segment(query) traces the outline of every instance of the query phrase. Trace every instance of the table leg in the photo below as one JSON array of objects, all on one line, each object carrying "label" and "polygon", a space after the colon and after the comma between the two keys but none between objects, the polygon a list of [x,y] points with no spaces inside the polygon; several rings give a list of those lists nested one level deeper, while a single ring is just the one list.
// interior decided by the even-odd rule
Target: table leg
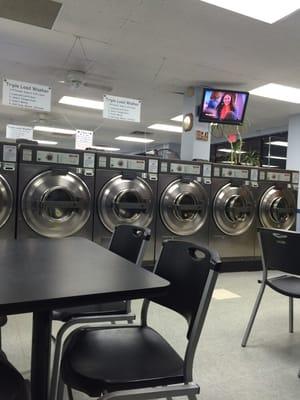
[{"label": "table leg", "polygon": [[40,312],[35,312],[33,316],[32,350],[31,355],[31,400],[48,400],[48,388],[50,364],[51,342],[51,326],[52,324],[51,311],[44,311]]}]

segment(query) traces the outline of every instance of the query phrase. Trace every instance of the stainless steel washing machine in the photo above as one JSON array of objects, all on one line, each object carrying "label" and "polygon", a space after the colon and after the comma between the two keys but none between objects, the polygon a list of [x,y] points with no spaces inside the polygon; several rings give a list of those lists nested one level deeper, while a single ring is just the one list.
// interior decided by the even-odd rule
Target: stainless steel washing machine
[{"label": "stainless steel washing machine", "polygon": [[6,240],[14,239],[15,237],[16,196],[17,192],[17,148],[16,144],[8,142],[0,142],[0,218],[0,239]]},{"label": "stainless steel washing machine", "polygon": [[219,165],[213,165],[213,173],[211,189],[211,199],[212,205],[210,219],[210,234],[209,243],[210,247],[218,251],[224,262],[238,259],[243,261],[254,257],[254,246],[256,234],[255,216],[256,214],[256,203],[251,184],[251,169],[246,167]]},{"label": "stainless steel washing machine", "polygon": [[172,160],[161,160],[159,171],[158,196],[156,246],[156,255],[158,258],[163,241],[169,239],[186,240],[201,245],[208,245],[209,227],[209,204],[211,181],[211,164],[199,162]]},{"label": "stainless steel washing machine", "polygon": [[59,149],[51,147],[44,147],[33,145],[19,145],[18,201],[17,234],[18,239],[35,237],[60,238],[71,236],[80,236],[92,240],[93,226],[94,175],[95,156],[93,152],[65,149]]},{"label": "stainless steel washing machine", "polygon": [[[257,226],[262,226],[268,228],[274,228],[290,230],[295,230],[296,226],[297,208],[297,202],[299,175],[299,171],[280,170],[259,168],[259,175],[257,193],[258,204],[257,215]],[[255,255],[260,256],[260,249],[257,237],[256,239],[255,246]]]},{"label": "stainless steel washing machine", "polygon": [[151,229],[151,239],[147,245],[144,260],[144,266],[153,266],[154,262],[155,240],[155,211],[157,190],[158,168],[158,159],[139,156],[109,154],[107,153],[96,153],[95,205],[94,218],[94,241],[105,247],[108,246],[114,227],[121,224],[131,224],[143,227],[147,227]]}]

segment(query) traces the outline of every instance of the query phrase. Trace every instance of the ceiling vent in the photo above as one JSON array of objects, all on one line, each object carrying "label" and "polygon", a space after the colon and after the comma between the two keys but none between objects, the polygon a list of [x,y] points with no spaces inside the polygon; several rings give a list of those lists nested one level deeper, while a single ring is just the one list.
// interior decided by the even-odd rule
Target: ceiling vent
[{"label": "ceiling vent", "polygon": [[51,29],[55,21],[62,6],[59,2],[47,0],[0,0],[0,17],[11,20],[44,28]]}]

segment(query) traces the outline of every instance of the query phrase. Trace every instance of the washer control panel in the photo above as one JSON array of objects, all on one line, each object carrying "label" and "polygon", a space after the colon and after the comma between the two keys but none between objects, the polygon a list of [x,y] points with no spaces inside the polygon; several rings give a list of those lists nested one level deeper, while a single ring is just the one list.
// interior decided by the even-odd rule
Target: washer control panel
[{"label": "washer control panel", "polygon": [[290,182],[291,180],[291,174],[288,172],[278,172],[268,171],[266,174],[266,180],[269,181],[275,181],[286,182]]},{"label": "washer control panel", "polygon": [[222,177],[229,178],[237,178],[247,180],[249,179],[249,170],[245,169],[233,168],[222,168]]},{"label": "washer control panel", "polygon": [[123,169],[132,170],[145,171],[146,165],[146,164],[145,160],[141,159],[133,159],[119,158],[115,158],[111,157],[110,160],[110,168]]},{"label": "washer control panel", "polygon": [[172,173],[176,173],[192,175],[200,175],[201,169],[200,165],[189,164],[177,163],[170,163],[170,172]]},{"label": "washer control panel", "polygon": [[36,160],[39,162],[51,163],[60,164],[64,164],[78,166],[80,161],[80,157],[79,154],[73,153],[69,153],[55,152],[38,150],[37,153]]}]

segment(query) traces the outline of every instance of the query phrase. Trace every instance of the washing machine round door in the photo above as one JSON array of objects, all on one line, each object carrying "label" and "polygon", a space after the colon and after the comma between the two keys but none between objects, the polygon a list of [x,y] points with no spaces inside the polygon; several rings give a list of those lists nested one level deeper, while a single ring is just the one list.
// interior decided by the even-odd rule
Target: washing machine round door
[{"label": "washing machine round door", "polygon": [[224,234],[232,236],[238,236],[245,233],[253,223],[255,216],[255,204],[251,191],[245,186],[236,186],[230,183],[222,187],[215,196],[213,204],[213,215],[215,223]]},{"label": "washing machine round door", "polygon": [[91,196],[88,188],[84,182],[76,175],[71,172],[63,173],[47,171],[38,175],[29,182],[25,188],[22,197],[22,212],[26,222],[32,230],[42,236],[50,238],[61,238],[73,235],[82,229],[90,217],[90,208]]},{"label": "washing machine round door", "polygon": [[296,218],[296,200],[294,195],[292,191],[285,189],[279,189],[273,186],[266,191],[261,198],[259,206],[259,218],[261,223],[263,227],[269,228],[290,229],[295,224]]},{"label": "washing machine round door", "polygon": [[162,194],[160,201],[160,213],[162,221],[168,230],[177,235],[182,236],[192,235],[199,231],[206,221],[208,216],[208,198],[207,193],[200,183],[195,180],[188,182],[184,180],[178,179],[168,185]]},{"label": "washing machine round door", "polygon": [[97,204],[99,218],[105,227],[112,233],[116,225],[125,224],[134,224],[143,227],[148,227],[153,218],[153,213],[154,203],[152,189],[145,180],[138,176],[131,179],[119,175],[108,181],[103,187],[99,194]]},{"label": "washing machine round door", "polygon": [[12,212],[13,206],[13,193],[11,188],[7,181],[4,177],[0,175],[0,224],[0,228],[3,227],[8,220]]}]

